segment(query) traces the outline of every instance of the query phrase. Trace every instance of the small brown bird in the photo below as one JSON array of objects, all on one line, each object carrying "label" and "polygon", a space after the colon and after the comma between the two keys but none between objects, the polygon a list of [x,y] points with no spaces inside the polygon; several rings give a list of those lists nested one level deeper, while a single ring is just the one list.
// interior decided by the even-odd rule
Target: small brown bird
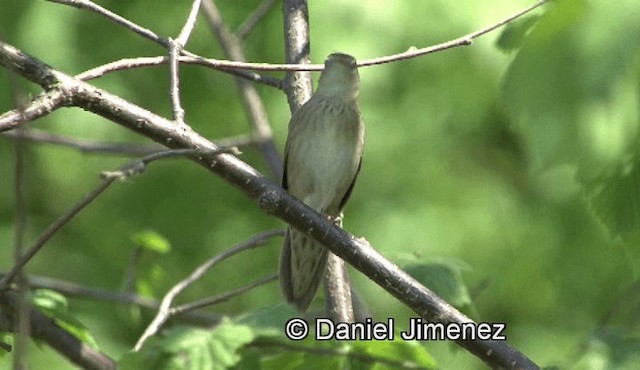
[{"label": "small brown bird", "polygon": [[[284,172],[282,186],[307,205],[340,225],[342,211],[352,191],[360,166],[364,143],[364,126],[358,106],[359,78],[356,61],[352,56],[335,52],[327,58],[315,94],[294,113],[290,121],[285,153]],[[305,234],[288,226],[280,258],[280,282],[286,300],[303,312],[307,309],[315,295],[325,271],[328,250]]]}]

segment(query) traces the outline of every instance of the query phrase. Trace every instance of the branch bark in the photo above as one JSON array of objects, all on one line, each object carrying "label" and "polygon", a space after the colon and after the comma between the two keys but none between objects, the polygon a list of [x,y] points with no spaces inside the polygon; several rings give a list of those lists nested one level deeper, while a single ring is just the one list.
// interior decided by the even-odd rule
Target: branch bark
[{"label": "branch bark", "polygon": [[[245,111],[252,125],[256,144],[269,168],[273,178],[278,179],[282,177],[282,160],[273,140],[273,136],[266,111],[262,101],[254,85],[249,82],[246,78],[240,77],[236,77],[235,79]],[[202,9],[207,20],[210,26],[215,32],[218,39],[228,59],[245,62],[246,58],[242,45],[239,39],[231,33],[222,20],[220,13],[213,0],[205,0],[202,4]]]},{"label": "branch bark", "polygon": [[[33,338],[41,340],[47,343],[48,345],[62,354],[75,364],[87,370],[116,370],[116,362],[104,354],[90,347],[68,332],[60,327],[50,318],[44,315],[28,305],[27,308],[30,325],[30,334]],[[0,308],[2,308],[1,316],[6,315],[7,323],[15,323],[20,310],[20,305],[16,293],[10,292],[5,292],[0,297]]]}]

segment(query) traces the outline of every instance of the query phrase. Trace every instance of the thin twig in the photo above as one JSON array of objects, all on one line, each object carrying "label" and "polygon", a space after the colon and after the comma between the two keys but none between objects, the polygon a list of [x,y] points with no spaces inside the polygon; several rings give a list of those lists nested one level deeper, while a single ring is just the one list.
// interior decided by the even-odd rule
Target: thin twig
[{"label": "thin twig", "polygon": [[[179,56],[177,58],[180,63],[201,65],[202,66],[238,76],[251,81],[280,89],[282,89],[283,82],[279,79],[267,76],[263,76],[254,72],[237,68],[239,63],[220,60],[203,58],[201,57]],[[168,56],[127,58],[105,64],[86,71],[76,76],[76,78],[85,81],[98,78],[115,71],[126,70],[143,67],[165,65],[169,60]]]},{"label": "thin twig", "polygon": [[114,21],[137,34],[141,35],[143,37],[160,44],[166,48],[168,45],[167,40],[162,38],[154,33],[153,31],[138,25],[133,22],[110,11],[98,5],[91,1],[85,0],[46,0],[52,2],[72,6],[81,9],[89,10]]},{"label": "thin twig", "polygon": [[132,249],[129,261],[129,263],[125,273],[124,285],[123,290],[127,293],[131,293],[135,291],[135,286],[137,279],[137,271],[139,262],[143,252],[145,249],[139,246]]},{"label": "thin twig", "polygon": [[170,312],[171,304],[175,298],[179,294],[199,279],[213,266],[229,257],[248,249],[252,249],[265,244],[271,237],[278,235],[282,235],[282,230],[272,230],[258,234],[247,240],[212,257],[196,268],[190,275],[173,286],[165,295],[162,300],[157,314],[139,339],[134,347],[134,351],[139,351],[147,339],[156,334],[160,328],[170,316]]},{"label": "thin twig", "polygon": [[273,275],[257,280],[243,287],[217,295],[174,307],[169,310],[169,316],[172,316],[189,312],[201,308],[224,302],[232,298],[245,293],[255,288],[277,280],[279,275],[274,274]]},{"label": "thin twig", "polygon": [[477,31],[468,34],[450,41],[424,48],[418,49],[413,48],[405,52],[387,56],[366,60],[359,62],[357,66],[361,67],[383,64],[395,61],[409,59],[444,50],[461,46],[467,46],[472,44],[473,40],[496,29],[545,4],[548,0],[541,0],[536,3],[494,24]]},{"label": "thin twig", "polygon": [[[276,147],[273,136],[267,113],[262,100],[255,86],[244,79],[236,78],[236,82],[244,110],[252,127],[252,135],[256,140],[256,146],[269,168],[272,178],[277,179],[281,179],[283,166],[281,157]],[[243,61],[246,59],[243,46],[240,41],[230,32],[225,24],[219,11],[213,0],[205,0],[202,4],[202,10],[210,27],[214,32],[224,51],[227,58],[232,60]]]},{"label": "thin twig", "polygon": [[66,146],[80,151],[86,153],[100,153],[130,155],[137,155],[155,153],[163,149],[161,146],[142,146],[130,144],[109,143],[97,142],[54,134],[42,130],[31,128],[24,128],[19,135],[17,130],[5,132],[1,136],[13,139],[17,139],[20,134],[21,140],[39,143],[45,143]]},{"label": "thin twig", "polygon": [[187,19],[179,35],[175,40],[179,44],[181,48],[185,47],[190,36],[195,26],[196,22],[197,15],[201,4],[201,0],[194,0],[192,6],[191,10]]},{"label": "thin twig", "polygon": [[168,38],[169,61],[170,79],[170,95],[173,111],[173,117],[175,122],[181,125],[184,125],[184,118],[185,112],[180,102],[179,85],[179,64],[177,58],[185,46],[195,26],[197,16],[201,1],[202,0],[194,0],[192,6],[190,13],[179,35],[176,39]]},{"label": "thin twig", "polygon": [[157,152],[149,155],[127,164],[114,171],[104,171],[100,174],[103,179],[126,179],[144,172],[148,164],[157,160],[183,156],[200,155],[216,155],[232,153],[236,154],[238,150],[234,147],[229,148],[220,148],[213,150],[204,151],[199,149],[176,149]]},{"label": "thin twig", "polygon": [[12,268],[0,281],[0,291],[6,290],[15,277],[21,272],[23,267],[34,257],[51,237],[83,209],[99,196],[105,190],[111,185],[114,180],[113,178],[108,178],[103,180],[99,186],[86,195],[75,205],[71,209],[56,220],[41,234],[37,240],[29,249],[25,254],[21,255],[20,259],[16,262]]},{"label": "thin twig", "polygon": [[241,40],[245,40],[248,36],[262,19],[274,6],[276,2],[275,0],[264,0],[249,16],[238,28],[235,33],[236,37]]},{"label": "thin twig", "polygon": [[[27,314],[28,312],[30,325],[29,330],[30,336],[35,339],[45,342],[52,348],[83,369],[90,370],[115,370],[117,366],[115,361],[103,353],[96,350],[80,340],[77,336],[73,334],[56,324],[54,320],[46,316],[30,305],[26,310]],[[6,315],[10,323],[15,323],[18,312],[21,308],[14,292],[4,292],[0,297],[0,308],[1,316]]]},{"label": "thin twig", "polygon": [[180,43],[169,38],[169,62],[170,84],[170,96],[173,113],[173,118],[176,123],[180,125],[184,125],[184,110],[181,105],[179,90],[179,64],[177,58],[177,56],[181,49]]},{"label": "thin twig", "polygon": [[[44,143],[64,146],[79,150],[84,153],[95,153],[116,154],[129,156],[133,156],[155,154],[159,152],[166,152],[162,146],[153,146],[155,145],[142,146],[131,144],[109,143],[97,142],[69,137],[50,133],[42,130],[31,128],[23,128],[21,135],[23,140],[39,143]],[[219,148],[226,148],[225,152],[240,154],[232,149],[234,148],[241,148],[257,144],[257,140],[248,135],[240,135],[216,140],[215,143]],[[15,140],[18,136],[17,130],[0,133],[0,137],[6,137]],[[194,154],[199,151],[195,150],[186,154]]]},{"label": "thin twig", "polygon": [[[122,17],[88,0],[46,0],[48,1],[75,7],[82,9],[86,9],[112,20],[130,30],[168,49],[170,44],[168,39],[163,38],[157,35],[152,31]],[[217,68],[212,63],[196,63],[203,64],[221,71],[239,76],[247,79],[253,81],[266,84],[270,86],[277,87],[282,84],[271,78],[259,76],[256,72],[247,73],[241,70],[236,70]],[[180,54],[183,56],[193,58],[193,60],[206,59],[181,48]]]},{"label": "thin twig", "polygon": [[[259,63],[237,62],[205,58],[182,49],[182,54],[177,58],[180,63],[197,64],[235,74],[249,80],[282,89],[282,84],[279,80],[255,74],[246,74],[238,70],[265,71],[320,71],[325,67],[321,64],[281,64]],[[473,40],[500,27],[545,4],[549,0],[540,0],[534,4],[494,24],[482,29],[443,43],[419,49],[413,48],[405,52],[371,59],[359,60],[358,67],[364,67],[409,59],[456,47],[472,45]],[[126,59],[103,65],[77,75],[79,79],[86,80],[96,78],[113,71],[167,63],[168,57],[147,57],[143,58]],[[120,17],[88,1],[76,0],[47,0],[54,2],[89,9],[114,20],[141,35],[168,48],[170,43],[165,39],[159,37],[152,32],[129,21],[122,23],[117,21]]]},{"label": "thin twig", "polygon": [[[15,263],[19,262],[23,253],[26,222],[25,176],[25,156],[26,146],[22,138],[23,126],[17,129],[17,139],[14,144],[15,162],[15,168],[14,191],[15,199],[14,210],[16,219],[14,233],[14,259]],[[13,363],[15,369],[19,369],[26,368],[26,357],[27,341],[29,333],[30,322],[29,311],[27,301],[28,286],[22,274],[18,273],[16,276],[18,282],[18,286],[16,298],[16,303],[19,309],[17,311],[14,324],[15,332]],[[15,75],[11,72],[10,77],[11,91],[13,96],[14,104],[19,107],[23,106],[22,101],[22,97],[18,90]]]},{"label": "thin twig", "polygon": [[22,269],[39,251],[52,236],[61,228],[83,209],[94,200],[117,179],[124,179],[143,172],[148,164],[156,160],[172,157],[179,156],[199,154],[214,154],[227,153],[229,149],[222,149],[205,152],[200,150],[188,149],[180,149],[178,150],[172,150],[155,153],[128,164],[115,171],[105,171],[100,175],[103,179],[102,183],[89,193],[68,211],[55,221],[43,232],[35,243],[29,249],[25,254],[23,254],[10,271],[0,281],[0,291],[6,290],[15,277]]},{"label": "thin twig", "polygon": [[[34,289],[47,289],[55,291],[69,297],[73,297],[79,299],[89,299],[98,300],[120,304],[132,305],[151,310],[157,310],[160,305],[159,301],[145,297],[129,292],[118,292],[92,287],[88,287],[77,283],[46,277],[30,275],[27,280],[30,287]],[[187,312],[176,315],[186,321],[200,325],[209,326],[214,324],[220,321],[220,316],[204,312]]]}]

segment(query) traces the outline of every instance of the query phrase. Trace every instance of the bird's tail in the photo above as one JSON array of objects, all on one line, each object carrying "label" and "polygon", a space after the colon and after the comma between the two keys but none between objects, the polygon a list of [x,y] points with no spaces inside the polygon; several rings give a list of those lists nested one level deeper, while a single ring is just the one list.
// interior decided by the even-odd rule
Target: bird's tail
[{"label": "bird's tail", "polygon": [[287,301],[291,304],[297,307],[299,311],[305,312],[313,299],[324,275],[327,259],[328,250],[323,246],[303,233],[288,226],[285,233],[284,242],[280,257],[279,273],[282,291]]}]

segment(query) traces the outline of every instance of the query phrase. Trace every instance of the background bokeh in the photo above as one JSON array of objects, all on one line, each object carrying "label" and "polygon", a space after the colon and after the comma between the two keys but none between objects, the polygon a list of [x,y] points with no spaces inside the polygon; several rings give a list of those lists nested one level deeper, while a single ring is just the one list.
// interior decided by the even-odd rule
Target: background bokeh
[{"label": "background bokeh", "polygon": [[[478,321],[507,323],[508,342],[541,365],[580,369],[630,368],[640,357],[637,284],[640,271],[638,141],[640,101],[640,2],[567,0],[552,3],[504,33],[501,29],[477,39],[472,45],[410,60],[361,69],[361,108],[368,128],[362,172],[346,212],[345,229],[370,241],[379,251],[393,260],[441,261],[458,266],[473,302],[466,312]],[[112,290],[122,290],[135,234],[146,229],[160,233],[172,246],[170,253],[143,255],[144,293],[157,298],[206,258],[265,229],[283,227],[281,222],[260,212],[254,203],[223,181],[185,159],[156,162],[143,175],[115,185],[57,234],[27,268],[28,272]],[[343,51],[364,60],[446,41],[491,24],[532,3],[518,0],[355,2],[328,0],[309,2],[312,60],[320,64],[330,52]],[[49,2],[1,0],[0,38],[66,73],[74,74],[120,58],[163,55],[162,48],[94,14]],[[29,144],[26,158],[27,242],[32,242],[46,226],[99,183],[99,172],[116,169],[131,158],[86,153],[55,145]],[[181,92],[187,123],[212,141],[250,132],[232,76],[196,66],[181,67]],[[86,325],[105,352],[116,359],[132,347],[152,313],[90,300],[70,299],[70,311]],[[238,287],[276,271],[280,239],[275,239],[266,247],[243,253],[218,266],[179,299],[184,302]],[[166,66],[113,73],[91,82],[167,118],[171,116]],[[74,108],[58,110],[28,126],[86,140],[148,144],[149,140],[95,115]],[[164,36],[177,36],[188,13],[190,1],[103,1],[99,4]],[[14,142],[0,135],[0,271],[11,268],[14,233]],[[245,49],[249,62],[283,62],[282,13],[278,4],[248,38]],[[351,273],[360,296],[377,318],[397,317],[401,323],[413,314],[355,270]],[[277,284],[271,284],[211,308],[211,312],[233,316],[281,302]],[[259,85],[279,149],[284,147],[289,111],[283,92]],[[426,347],[442,369],[484,369],[479,360],[447,343],[426,343]],[[186,48],[201,55],[223,58],[223,52],[201,18]],[[235,29],[260,1],[217,1],[230,29]],[[64,369],[70,364],[44,345],[29,348],[31,368]],[[10,83],[13,78],[25,93],[38,93],[40,89],[0,69],[0,112],[13,108]],[[240,157],[263,173],[269,171],[258,152],[248,147]],[[0,367],[10,363],[10,356],[0,357]]]}]

